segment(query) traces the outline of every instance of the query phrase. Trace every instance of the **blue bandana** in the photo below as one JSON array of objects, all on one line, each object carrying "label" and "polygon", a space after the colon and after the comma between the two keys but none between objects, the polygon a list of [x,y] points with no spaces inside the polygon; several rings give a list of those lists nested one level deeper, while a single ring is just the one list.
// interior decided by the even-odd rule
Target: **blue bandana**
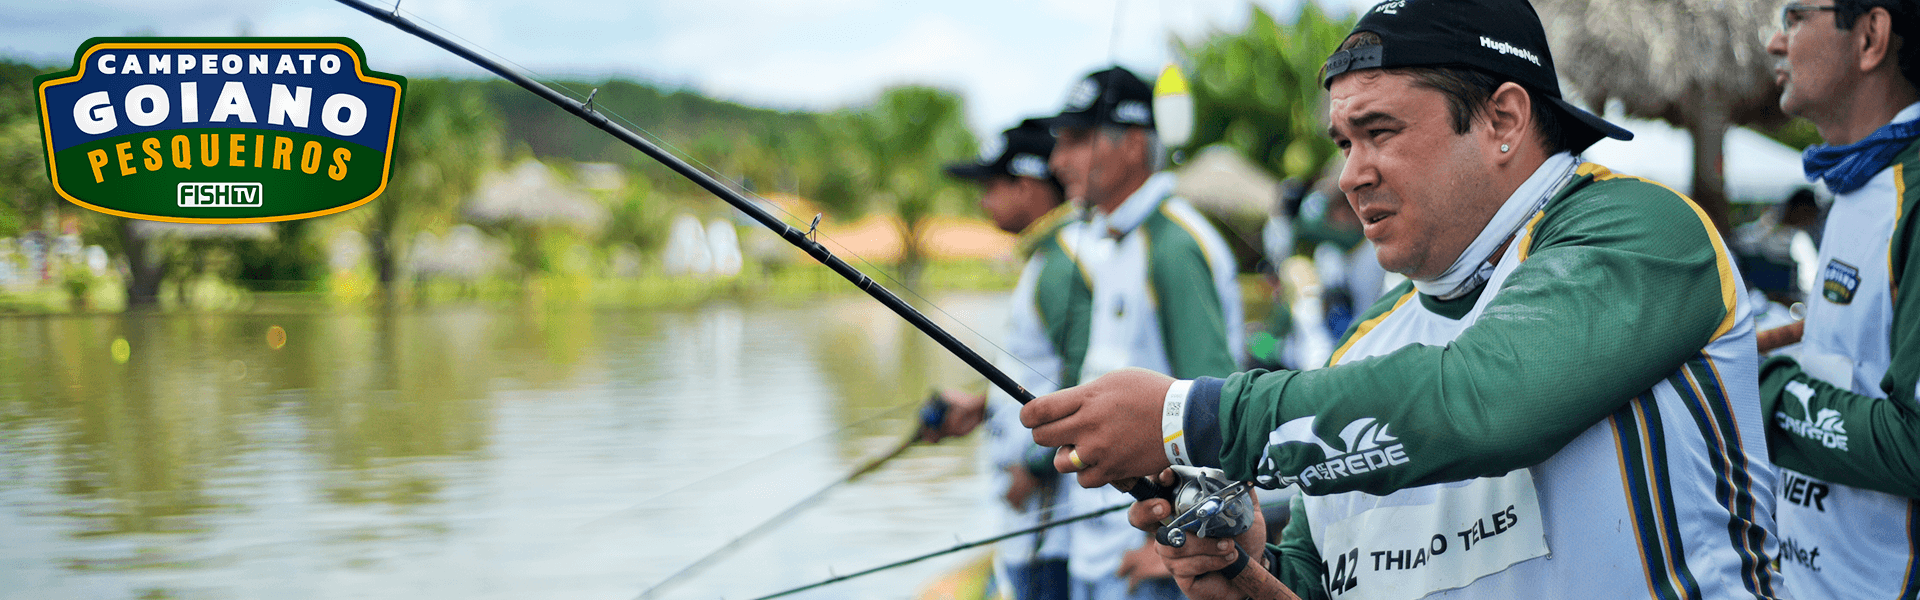
[{"label": "blue bandana", "polygon": [[1849,193],[1863,186],[1876,174],[1887,167],[1896,156],[1920,136],[1920,121],[1910,120],[1888,124],[1877,129],[1865,138],[1852,144],[1838,147],[1818,144],[1808,147],[1803,154],[1803,167],[1809,181],[1824,179],[1829,189],[1836,194]]}]

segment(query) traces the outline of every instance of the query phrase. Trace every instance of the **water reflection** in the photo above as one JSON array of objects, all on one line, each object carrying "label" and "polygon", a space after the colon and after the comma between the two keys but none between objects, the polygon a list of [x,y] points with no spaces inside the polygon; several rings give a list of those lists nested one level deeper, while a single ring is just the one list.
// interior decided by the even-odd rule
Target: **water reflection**
[{"label": "water reflection", "polygon": [[[936,345],[863,297],[834,297],[803,306],[719,305],[679,312],[598,311],[588,308],[468,307],[316,314],[142,315],[0,319],[0,582],[0,598],[629,597],[899,441],[912,412],[898,409],[935,387],[977,380]],[[984,495],[968,444],[917,449],[668,594],[703,598],[759,595],[991,534],[977,509]],[[901,598],[951,561],[932,562],[825,589],[813,597]],[[1001,306],[993,294],[937,297],[943,324],[997,332]]]}]

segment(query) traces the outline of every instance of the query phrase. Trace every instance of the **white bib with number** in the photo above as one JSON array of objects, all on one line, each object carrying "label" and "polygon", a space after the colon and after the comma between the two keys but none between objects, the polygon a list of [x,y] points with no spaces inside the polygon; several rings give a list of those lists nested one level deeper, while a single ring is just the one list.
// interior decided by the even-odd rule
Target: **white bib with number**
[{"label": "white bib with number", "polygon": [[1435,592],[1465,586],[1480,578],[1501,571],[1514,564],[1549,554],[1539,505],[1530,471],[1520,470],[1502,476],[1408,489],[1389,496],[1342,494],[1329,497],[1308,518],[1331,518],[1347,514],[1324,529],[1323,538],[1316,541],[1327,560],[1329,587],[1335,597],[1371,600],[1413,600]]}]

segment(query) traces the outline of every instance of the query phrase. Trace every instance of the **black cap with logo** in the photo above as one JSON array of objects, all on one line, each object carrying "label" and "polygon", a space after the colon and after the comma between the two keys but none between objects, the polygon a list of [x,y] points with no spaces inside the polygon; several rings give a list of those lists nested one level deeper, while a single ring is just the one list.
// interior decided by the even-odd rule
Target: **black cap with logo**
[{"label": "black cap with logo", "polygon": [[1041,119],[1027,119],[1018,126],[1003,132],[999,148],[986,147],[977,163],[953,163],[946,166],[945,171],[953,177],[970,180],[981,181],[1001,176],[1026,177],[1051,181],[1053,176],[1048,163],[1056,139]]},{"label": "black cap with logo", "polygon": [[1544,29],[1536,12],[1527,0],[1389,0],[1376,5],[1363,15],[1351,33],[1372,32],[1381,37],[1383,45],[1360,47],[1337,52],[1326,60],[1322,77],[1322,87],[1329,87],[1334,76],[1361,69],[1407,67],[1468,67],[1519,83],[1537,96],[1544,96],[1569,119],[1563,124],[1572,150],[1578,152],[1604,137],[1630,141],[1634,134],[1563,100]]},{"label": "black cap with logo", "polygon": [[1070,90],[1064,110],[1057,116],[1042,121],[1052,127],[1089,128],[1099,125],[1111,125],[1153,128],[1155,124],[1152,110],[1153,90],[1149,84],[1127,69],[1117,66],[1088,75]]}]

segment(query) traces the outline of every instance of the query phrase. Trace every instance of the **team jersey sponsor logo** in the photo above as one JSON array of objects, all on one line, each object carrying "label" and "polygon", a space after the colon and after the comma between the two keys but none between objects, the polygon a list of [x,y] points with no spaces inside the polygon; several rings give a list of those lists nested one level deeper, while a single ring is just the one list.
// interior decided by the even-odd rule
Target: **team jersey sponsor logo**
[{"label": "team jersey sponsor logo", "polygon": [[51,184],[58,195],[89,210],[130,218],[189,223],[240,223],[282,221],[337,213],[374,199],[386,187],[405,79],[367,69],[364,51],[347,38],[146,38],[91,38],[76,51],[73,68],[33,79]]},{"label": "team jersey sponsor logo", "polygon": [[1801,404],[1803,417],[1799,418],[1792,417],[1784,411],[1776,411],[1775,417],[1783,429],[1797,436],[1815,441],[1827,448],[1844,451],[1848,450],[1848,435],[1841,415],[1837,410],[1822,408],[1816,413],[1810,407],[1810,400],[1815,391],[1810,386],[1798,381],[1792,381],[1785,386],[1785,390]]},{"label": "team jersey sponsor logo", "polygon": [[1780,498],[1789,504],[1808,507],[1820,512],[1827,512],[1827,501],[1832,491],[1830,485],[1787,471],[1781,471],[1782,479],[1780,486]]},{"label": "team jersey sponsor logo", "polygon": [[[1342,445],[1338,448],[1314,433],[1315,416],[1291,420],[1271,433],[1258,482],[1264,486],[1281,487],[1298,483],[1304,488],[1318,482],[1324,483],[1411,462],[1403,446],[1388,430],[1388,424],[1371,417],[1362,417],[1351,422],[1342,429],[1338,437]],[[1279,474],[1279,457],[1312,447],[1320,448],[1322,458],[1293,475]]]},{"label": "team jersey sponsor logo", "polygon": [[1831,259],[1823,270],[1824,282],[1822,292],[1826,299],[1836,304],[1849,304],[1853,298],[1860,282],[1859,271],[1856,267],[1835,259]]},{"label": "team jersey sponsor logo", "polygon": [[1810,571],[1817,572],[1822,571],[1819,562],[1820,550],[1819,546],[1808,546],[1792,537],[1782,536],[1780,542],[1780,552],[1781,562],[1786,565],[1797,565]]},{"label": "team jersey sponsor logo", "polygon": [[1537,66],[1542,65],[1538,55],[1531,51],[1504,41],[1495,40],[1481,35],[1479,39],[1482,46],[1505,55],[1514,56],[1528,61]]}]

